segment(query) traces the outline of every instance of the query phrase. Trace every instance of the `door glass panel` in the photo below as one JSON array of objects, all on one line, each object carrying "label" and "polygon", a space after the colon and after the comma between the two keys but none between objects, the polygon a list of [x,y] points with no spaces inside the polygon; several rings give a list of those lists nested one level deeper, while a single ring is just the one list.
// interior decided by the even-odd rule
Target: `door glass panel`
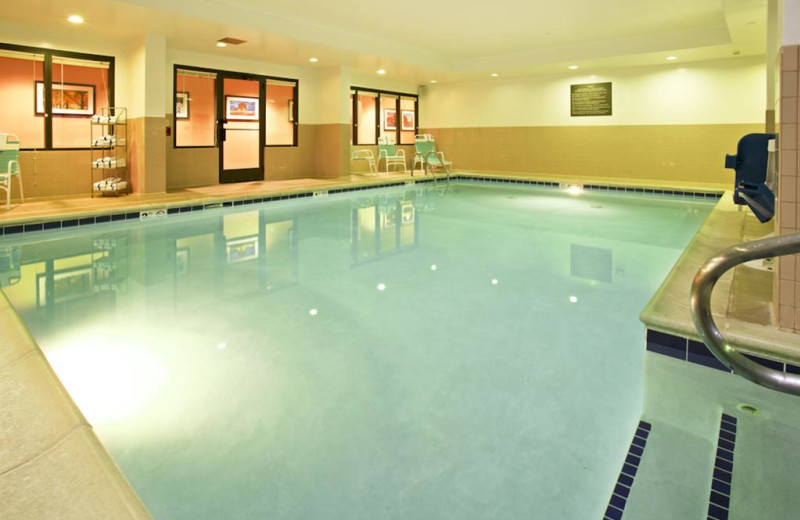
[{"label": "door glass panel", "polygon": [[381,132],[381,136],[386,135],[391,143],[396,143],[396,136],[398,125],[397,100],[397,96],[392,95],[382,94],[380,103],[381,109],[381,123],[380,128]]},{"label": "door glass panel", "polygon": [[401,131],[400,144],[414,144],[414,138],[417,126],[416,123],[416,98],[405,97],[401,97],[400,104],[401,112],[398,117],[401,127]]},{"label": "door glass panel", "polygon": [[267,80],[266,97],[266,145],[294,145],[294,133],[296,108],[295,103],[295,82]]},{"label": "door glass panel", "polygon": [[216,112],[216,74],[205,72],[179,69],[176,74],[175,89],[175,105],[174,112],[176,137],[175,142],[177,147],[190,146],[214,146],[215,142]]},{"label": "door glass panel", "polygon": [[358,114],[358,144],[362,145],[377,144],[376,131],[376,105],[377,98],[376,94],[368,92],[358,92],[357,110]]},{"label": "door glass panel", "polygon": [[[44,133],[44,102],[43,95],[37,99],[37,90],[43,93],[43,55],[2,50],[0,54],[0,107],[0,131],[18,135],[21,148],[43,148],[45,144]],[[87,146],[88,138],[82,145]],[[89,124],[84,123],[88,131]]]},{"label": "door glass panel", "polygon": [[223,170],[259,169],[261,156],[260,127],[259,81],[225,78],[223,82],[223,127],[225,136],[223,144]]},{"label": "door glass panel", "polygon": [[91,140],[90,126],[86,120],[94,114],[99,113],[100,109],[109,107],[109,63],[103,62],[54,57],[52,67],[52,80],[53,148],[87,148]]}]

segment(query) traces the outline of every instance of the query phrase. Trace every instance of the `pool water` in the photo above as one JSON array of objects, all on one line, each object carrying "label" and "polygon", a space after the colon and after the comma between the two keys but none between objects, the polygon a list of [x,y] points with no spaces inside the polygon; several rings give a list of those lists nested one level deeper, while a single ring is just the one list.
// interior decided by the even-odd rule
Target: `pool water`
[{"label": "pool water", "polygon": [[4,289],[87,419],[157,520],[246,519],[434,519],[601,518],[642,410],[644,331],[637,317],[714,205],[693,199],[585,192],[574,196],[557,189],[492,187],[454,183],[213,210],[142,223],[97,225],[86,230],[38,234],[15,242],[23,263],[20,281]]}]

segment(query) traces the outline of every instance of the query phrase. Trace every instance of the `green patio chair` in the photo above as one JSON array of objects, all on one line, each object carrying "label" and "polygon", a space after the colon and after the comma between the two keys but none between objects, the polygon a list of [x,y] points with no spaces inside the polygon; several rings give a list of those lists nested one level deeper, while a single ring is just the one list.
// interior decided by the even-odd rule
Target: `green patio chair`
[{"label": "green patio chair", "polygon": [[415,135],[415,153],[412,168],[412,176],[418,163],[425,174],[439,168],[444,169],[449,178],[451,170],[452,162],[445,159],[444,154],[436,150],[436,145],[433,135],[429,134]]},{"label": "green patio chair", "polygon": [[20,199],[24,202],[24,197],[20,166],[19,165],[19,139],[16,135],[5,133],[0,133],[0,190],[4,190],[6,195],[6,209],[10,208],[11,192],[11,178],[17,177],[20,189]]},{"label": "green patio chair", "polygon": [[389,136],[385,135],[378,138],[378,148],[379,152],[378,161],[379,166],[382,159],[384,162],[385,170],[388,174],[390,165],[401,165],[404,172],[406,169],[406,159],[404,150],[397,150],[394,142]]}]

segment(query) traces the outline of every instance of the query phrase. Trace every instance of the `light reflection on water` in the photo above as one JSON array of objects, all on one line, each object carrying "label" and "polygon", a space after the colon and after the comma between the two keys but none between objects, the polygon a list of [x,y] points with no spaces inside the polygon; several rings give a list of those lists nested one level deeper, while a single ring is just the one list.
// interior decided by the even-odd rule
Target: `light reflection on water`
[{"label": "light reflection on water", "polygon": [[569,195],[553,190],[486,188],[456,184],[446,187],[411,189],[174,217],[141,225],[117,224],[93,227],[86,233],[42,234],[39,242],[19,240],[6,248],[18,259],[4,289],[73,396],[156,519],[241,518],[522,518],[534,511],[547,518],[600,518],[641,408],[643,331],[637,316],[712,207],[708,202],[587,193]]}]

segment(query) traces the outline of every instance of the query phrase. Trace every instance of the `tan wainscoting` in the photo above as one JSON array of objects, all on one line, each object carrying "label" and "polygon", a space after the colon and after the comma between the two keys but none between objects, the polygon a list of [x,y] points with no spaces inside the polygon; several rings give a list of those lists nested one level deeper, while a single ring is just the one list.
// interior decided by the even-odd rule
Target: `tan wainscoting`
[{"label": "tan wainscoting", "polygon": [[726,183],[734,181],[732,171],[723,169],[725,153],[735,153],[738,139],[748,133],[763,132],[764,124],[720,124],[714,125],[593,126],[463,128],[429,129],[423,131],[434,134],[438,147],[458,170],[493,172],[511,172],[523,174],[548,174],[593,177],[616,177],[664,181],[673,183],[688,182]]},{"label": "tan wainscoting", "polygon": [[[20,157],[24,194],[27,199],[85,196],[91,195],[91,155],[89,150],[71,150],[67,151],[51,150],[49,151],[20,151]],[[12,198],[19,199],[19,192],[17,180],[15,178],[12,182]]]},{"label": "tan wainscoting", "polygon": [[205,148],[173,148],[171,142],[166,154],[167,166],[167,190],[194,187],[207,186],[219,184],[219,149],[215,147]]},{"label": "tan wainscoting", "polygon": [[323,124],[316,127],[316,160],[317,174],[313,177],[320,178],[336,178],[350,173],[350,139],[351,127],[347,124]]}]

